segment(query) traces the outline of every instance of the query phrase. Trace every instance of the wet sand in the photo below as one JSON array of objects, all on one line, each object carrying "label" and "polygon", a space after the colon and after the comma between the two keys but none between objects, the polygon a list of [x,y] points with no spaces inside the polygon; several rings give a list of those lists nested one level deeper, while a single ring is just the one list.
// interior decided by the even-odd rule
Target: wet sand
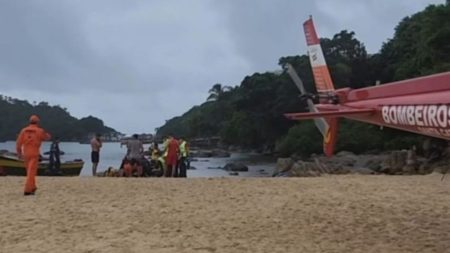
[{"label": "wet sand", "polygon": [[0,177],[0,252],[232,252],[450,252],[450,177],[442,183],[438,174],[423,176],[329,176],[317,178],[210,178],[177,179],[153,178],[141,179],[76,177],[72,178],[38,178],[38,191],[36,196],[22,196],[23,177]]}]

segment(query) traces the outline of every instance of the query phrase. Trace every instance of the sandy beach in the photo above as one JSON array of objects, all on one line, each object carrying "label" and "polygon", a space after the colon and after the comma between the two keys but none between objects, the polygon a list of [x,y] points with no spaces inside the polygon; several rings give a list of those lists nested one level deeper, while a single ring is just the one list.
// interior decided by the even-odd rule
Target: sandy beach
[{"label": "sandy beach", "polygon": [[424,176],[329,176],[317,178],[205,178],[183,179],[148,178],[143,179],[74,177],[70,178],[38,178],[38,191],[36,196],[22,196],[23,177],[0,177],[0,252],[231,252],[450,252],[450,177],[442,183],[438,174]]}]

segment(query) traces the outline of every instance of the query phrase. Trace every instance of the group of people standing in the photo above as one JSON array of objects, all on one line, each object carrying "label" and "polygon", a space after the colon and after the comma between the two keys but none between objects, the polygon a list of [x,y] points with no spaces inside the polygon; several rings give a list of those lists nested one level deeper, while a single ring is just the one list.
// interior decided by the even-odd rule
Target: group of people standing
[{"label": "group of people standing", "polygon": [[189,146],[187,142],[184,138],[180,138],[177,140],[172,134],[164,138],[162,146],[162,150],[160,150],[157,142],[153,142],[149,149],[150,161],[151,168],[161,172],[158,176],[171,177],[187,177],[187,170],[190,166],[189,159]]},{"label": "group of people standing", "polygon": [[[157,142],[153,142],[149,149],[149,160],[145,156],[144,147],[142,142],[137,134],[134,134],[131,139],[127,140],[125,144],[127,149],[126,155],[123,159],[118,171],[119,172],[114,175],[128,177],[135,176],[140,177],[145,175],[150,176],[181,177],[186,177],[189,164],[189,147],[187,142],[184,138],[176,139],[171,135],[164,138],[162,150],[160,150]],[[92,175],[97,175],[97,168],[99,161],[99,153],[102,146],[101,135],[98,134],[92,138],[90,143],[92,150],[91,154],[92,168]],[[151,172],[159,171],[161,173],[153,173]],[[122,142],[120,146],[125,145]]]},{"label": "group of people standing", "polygon": [[[162,157],[164,161],[163,168],[164,166],[164,177],[187,177],[187,170],[189,167],[189,146],[187,142],[184,138],[179,138],[178,140],[171,135],[168,135],[165,139],[163,143],[163,150]],[[160,153],[157,147],[157,143],[154,143],[151,151],[152,153],[152,161],[153,159],[153,153]]]}]

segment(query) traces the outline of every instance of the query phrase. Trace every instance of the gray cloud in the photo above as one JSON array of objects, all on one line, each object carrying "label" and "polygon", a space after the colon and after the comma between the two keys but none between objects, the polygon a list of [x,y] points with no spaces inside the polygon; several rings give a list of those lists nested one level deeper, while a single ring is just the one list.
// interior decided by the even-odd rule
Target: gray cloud
[{"label": "gray cloud", "polygon": [[358,38],[366,44],[370,52],[376,52],[384,41],[393,34],[394,27],[401,18],[420,10],[430,3],[442,3],[436,0],[398,1],[319,0],[315,1],[264,0],[256,1],[177,1],[173,0],[147,1],[101,0],[89,1],[35,0],[31,1],[0,1],[0,93],[32,101],[46,101],[66,107],[74,115],[78,117],[93,115],[100,117],[109,125],[125,133],[148,132],[163,124],[165,120],[184,112],[192,106],[205,101],[208,89],[217,82],[229,85],[238,85],[245,75],[277,69],[278,57],[305,53],[305,48],[301,24],[310,14],[314,15],[320,36],[329,37],[343,29],[354,30]]},{"label": "gray cloud", "polygon": [[270,0],[250,1],[216,1],[216,7],[226,13],[226,21],[231,35],[236,42],[240,54],[245,56],[255,69],[264,70],[270,70],[277,67],[277,61],[281,56],[301,54],[306,53],[306,46],[304,41],[302,23],[312,14],[320,37],[331,37],[343,29],[355,31],[357,38],[364,43],[370,53],[378,52],[383,42],[392,37],[395,27],[401,19],[423,9],[426,5],[443,3],[445,0],[399,0],[395,1],[385,0],[316,0],[294,1],[286,0],[274,1]]}]

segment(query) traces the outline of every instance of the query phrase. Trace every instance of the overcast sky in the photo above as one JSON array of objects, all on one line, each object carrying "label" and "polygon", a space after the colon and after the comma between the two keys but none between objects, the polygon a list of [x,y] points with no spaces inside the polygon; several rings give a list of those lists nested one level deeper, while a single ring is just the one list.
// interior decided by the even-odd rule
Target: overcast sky
[{"label": "overcast sky", "polygon": [[245,76],[253,73],[278,70],[278,59],[282,56],[305,54],[306,50],[301,24],[309,15],[313,16],[320,37],[330,37],[344,29],[355,31],[357,38],[365,44],[369,53],[377,53],[383,42],[392,37],[395,27],[401,19],[423,9],[430,4],[441,4],[444,0],[256,0],[251,1],[237,0],[222,1],[216,0],[179,1],[171,0],[28,0],[0,0],[0,94],[33,101],[46,101],[53,105],[58,104],[67,108],[72,115],[79,118],[91,115],[101,118],[105,124],[127,134],[149,132],[164,124],[165,120],[182,114],[194,105],[201,104],[207,98],[209,89],[213,84],[238,85]]}]

